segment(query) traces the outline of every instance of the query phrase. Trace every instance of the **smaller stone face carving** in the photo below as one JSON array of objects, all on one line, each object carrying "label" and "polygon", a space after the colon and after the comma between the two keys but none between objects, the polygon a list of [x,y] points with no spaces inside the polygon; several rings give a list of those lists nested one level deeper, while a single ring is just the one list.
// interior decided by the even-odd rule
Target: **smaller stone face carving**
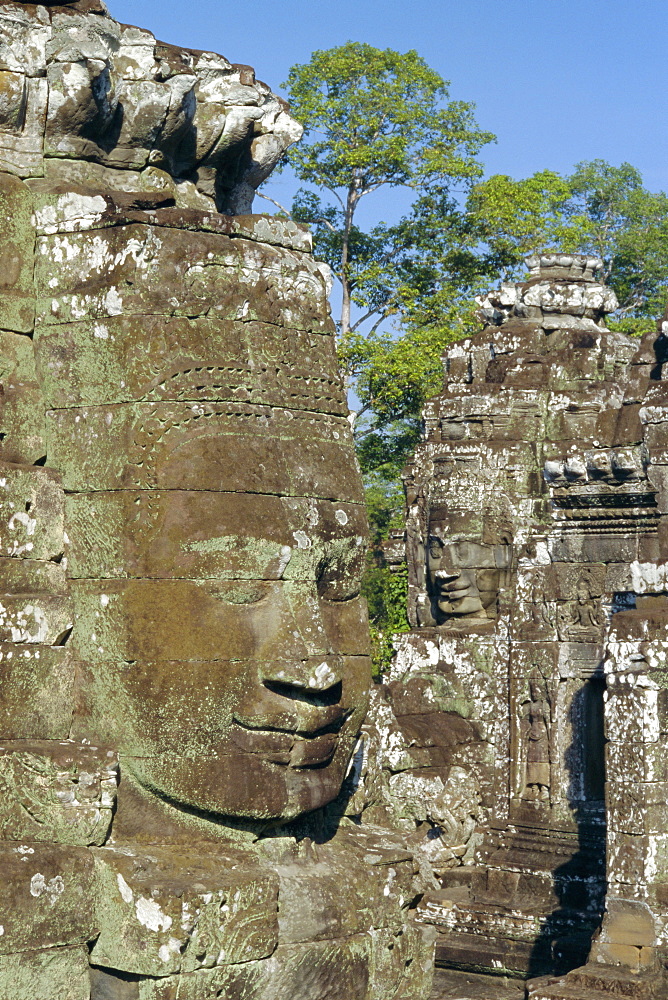
[{"label": "smaller stone face carving", "polygon": [[[469,541],[449,542],[435,532],[430,531],[428,553],[428,576],[430,588],[439,612],[445,618],[456,616],[494,617],[494,608],[499,587],[500,569],[495,560],[496,549],[505,549],[506,547],[485,546]],[[501,560],[506,558],[501,551]]]},{"label": "smaller stone face carving", "polygon": [[530,699],[526,707],[524,722],[524,738],[526,749],[526,776],[525,789],[522,796],[525,801],[542,802],[549,802],[550,787],[549,727],[550,723],[550,709],[538,679],[534,676],[530,682]]},{"label": "smaller stone face carving", "polygon": [[435,509],[429,519],[426,559],[428,584],[435,619],[439,625],[450,618],[467,617],[474,619],[492,619],[496,617],[496,602],[502,576],[510,568],[511,546],[505,541],[501,544],[488,544],[479,539],[463,537],[458,533],[453,533],[449,521]]}]

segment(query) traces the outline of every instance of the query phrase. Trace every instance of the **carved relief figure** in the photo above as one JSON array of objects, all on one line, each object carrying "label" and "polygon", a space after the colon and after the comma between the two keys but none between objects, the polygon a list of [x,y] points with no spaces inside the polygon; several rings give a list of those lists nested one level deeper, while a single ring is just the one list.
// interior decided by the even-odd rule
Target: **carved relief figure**
[{"label": "carved relief figure", "polygon": [[584,642],[588,641],[593,642],[601,638],[601,628],[605,623],[605,616],[601,609],[596,607],[587,580],[583,577],[578,581],[576,593],[576,601],[560,610],[558,625],[558,633],[561,640],[572,640]]},{"label": "carved relief figure", "polygon": [[549,801],[551,779],[550,772],[549,736],[550,728],[550,709],[538,678],[534,675],[530,681],[530,699],[525,709],[523,732],[526,760],[526,776],[525,787],[522,798],[528,801],[539,802]]}]

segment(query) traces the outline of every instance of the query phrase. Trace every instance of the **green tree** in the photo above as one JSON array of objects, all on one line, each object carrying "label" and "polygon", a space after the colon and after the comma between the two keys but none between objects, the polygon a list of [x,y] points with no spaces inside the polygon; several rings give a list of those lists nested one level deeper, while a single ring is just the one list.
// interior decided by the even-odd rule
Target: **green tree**
[{"label": "green tree", "polygon": [[477,185],[471,191],[467,205],[473,227],[478,229],[481,269],[505,279],[517,278],[523,270],[523,258],[527,253],[549,247],[570,251],[595,253],[604,260],[603,277],[616,293],[621,307],[613,318],[617,325],[633,333],[641,331],[663,310],[668,293],[668,196],[662,192],[654,193],[644,188],[641,173],[627,162],[617,167],[599,159],[578,164],[571,176],[563,177],[551,171],[543,171],[519,182],[502,175],[496,175]]},{"label": "green tree", "polygon": [[543,170],[528,178],[516,180],[506,175],[497,174],[474,186],[469,194],[466,209],[470,225],[475,234],[476,242],[472,253],[480,259],[480,270],[494,280],[511,280],[519,276],[525,257],[530,253],[549,247],[562,247],[565,207],[573,193],[569,181],[553,171]]},{"label": "green tree", "polygon": [[[290,151],[287,158],[300,181],[310,186],[299,190],[290,214],[313,225],[318,255],[328,262],[341,286],[340,336],[343,361],[360,364],[361,339],[349,336],[366,330],[377,331],[385,320],[404,311],[420,290],[434,283],[434,268],[442,275],[448,272],[448,257],[458,252],[449,218],[459,214],[454,191],[457,185],[465,187],[482,174],[476,154],[493,136],[477,127],[470,102],[446,101],[449,86],[414,50],[403,54],[390,49],[380,50],[364,43],[349,42],[339,47],[314,53],[309,63],[292,67],[286,85],[292,111],[305,127],[304,140]],[[407,215],[393,223],[383,222],[364,230],[359,224],[357,214],[362,199],[387,187],[409,189],[413,203]]]}]

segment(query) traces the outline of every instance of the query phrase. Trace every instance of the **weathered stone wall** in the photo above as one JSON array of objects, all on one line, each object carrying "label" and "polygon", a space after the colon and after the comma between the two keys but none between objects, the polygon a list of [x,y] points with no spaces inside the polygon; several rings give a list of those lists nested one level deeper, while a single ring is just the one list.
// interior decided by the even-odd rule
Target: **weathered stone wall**
[{"label": "weathered stone wall", "polygon": [[248,214],[254,189],[301,130],[284,105],[246,66],[231,65],[223,57],[164,45],[143,30],[118,24],[93,0],[65,6],[0,3],[0,337],[1,343],[0,474],[2,594],[0,598],[0,999],[10,1000],[201,1000],[220,996],[296,1000],[416,1000],[429,992],[434,941],[413,919],[425,879],[411,851],[387,830],[342,823],[332,830],[319,811],[339,794],[367,705],[369,676],[367,614],[358,593],[367,524],[328,308],[327,270],[312,259],[309,233],[291,223]]}]

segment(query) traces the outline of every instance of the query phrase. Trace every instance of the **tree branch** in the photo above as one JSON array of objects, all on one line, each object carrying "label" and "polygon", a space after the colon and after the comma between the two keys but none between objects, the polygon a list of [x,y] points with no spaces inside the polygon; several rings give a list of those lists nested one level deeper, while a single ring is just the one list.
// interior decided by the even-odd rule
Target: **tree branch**
[{"label": "tree branch", "polygon": [[321,218],[317,218],[313,220],[313,224],[322,224],[326,226],[331,232],[336,234],[340,230],[337,230],[335,226],[328,220],[323,217]]},{"label": "tree branch", "polygon": [[291,212],[278,202],[274,199],[266,195],[259,191],[255,191],[256,195],[265,200],[266,200],[274,205],[288,217],[292,222],[292,217]]},{"label": "tree branch", "polygon": [[336,189],[331,187],[327,185],[322,186],[328,191],[335,197],[343,209],[345,210],[345,204],[343,200],[336,190]]},{"label": "tree branch", "polygon": [[355,332],[362,323],[363,323],[378,311],[375,309],[370,309],[361,317],[357,319],[355,323],[351,326],[350,331]]}]

